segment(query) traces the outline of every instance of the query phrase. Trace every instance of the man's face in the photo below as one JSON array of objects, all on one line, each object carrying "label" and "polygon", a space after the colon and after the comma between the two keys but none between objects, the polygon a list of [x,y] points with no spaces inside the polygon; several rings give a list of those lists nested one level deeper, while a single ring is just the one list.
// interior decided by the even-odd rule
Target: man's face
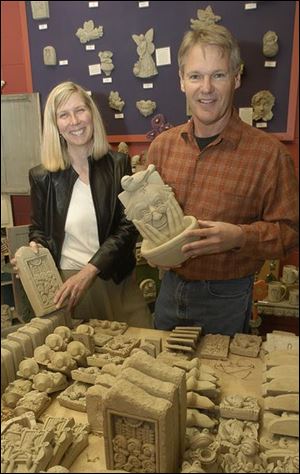
[{"label": "man's face", "polygon": [[230,69],[229,55],[221,50],[218,46],[210,45],[201,46],[196,44],[188,53],[184,62],[184,70],[180,74],[181,90],[185,93],[195,124],[195,132],[196,136],[204,137],[218,134],[223,130],[227,123],[231,114],[234,92],[240,85],[240,74],[235,75]]}]

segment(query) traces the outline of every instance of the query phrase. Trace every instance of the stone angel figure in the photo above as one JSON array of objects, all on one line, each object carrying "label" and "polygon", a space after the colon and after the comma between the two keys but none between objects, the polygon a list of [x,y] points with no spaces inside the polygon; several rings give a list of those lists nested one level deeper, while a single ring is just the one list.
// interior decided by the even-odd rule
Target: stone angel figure
[{"label": "stone angel figure", "polygon": [[132,37],[137,46],[137,52],[139,56],[139,60],[135,63],[133,68],[133,72],[136,77],[145,78],[151,77],[157,75],[158,73],[156,66],[152,57],[153,52],[155,51],[155,47],[153,43],[153,39],[154,31],[152,27],[144,34],[146,35],[141,34],[139,35],[133,34]]}]

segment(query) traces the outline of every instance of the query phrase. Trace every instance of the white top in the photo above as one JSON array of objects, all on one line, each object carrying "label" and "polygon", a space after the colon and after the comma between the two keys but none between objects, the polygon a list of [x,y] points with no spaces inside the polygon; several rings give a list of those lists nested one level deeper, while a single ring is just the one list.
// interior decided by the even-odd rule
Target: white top
[{"label": "white top", "polygon": [[65,236],[62,249],[60,264],[60,268],[64,270],[79,270],[84,267],[100,247],[95,210],[90,187],[78,178],[74,185],[66,219],[65,228]]}]

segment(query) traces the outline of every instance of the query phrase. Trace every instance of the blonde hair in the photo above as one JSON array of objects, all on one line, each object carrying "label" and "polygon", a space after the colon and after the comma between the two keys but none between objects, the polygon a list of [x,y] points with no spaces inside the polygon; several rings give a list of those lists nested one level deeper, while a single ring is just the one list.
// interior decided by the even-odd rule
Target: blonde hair
[{"label": "blonde hair", "polygon": [[185,33],[178,52],[178,63],[181,75],[184,71],[184,62],[188,53],[194,46],[199,45],[201,46],[212,45],[220,47],[223,53],[228,52],[230,61],[230,67],[232,72],[236,74],[240,71],[242,63],[240,55],[240,49],[237,42],[228,29],[221,25],[211,24],[213,25],[204,26],[196,30],[192,30]]},{"label": "blonde hair", "polygon": [[64,139],[60,135],[58,130],[56,113],[59,106],[67,102],[73,93],[79,93],[92,115],[93,127],[93,142],[92,155],[95,160],[100,159],[107,153],[110,148],[107,138],[104,126],[99,110],[91,97],[82,87],[70,81],[66,81],[56,86],[50,93],[47,99],[44,112],[43,134],[42,139],[41,156],[42,163],[47,170],[54,172],[59,170],[63,170],[70,166],[70,159],[67,152],[67,145]]}]

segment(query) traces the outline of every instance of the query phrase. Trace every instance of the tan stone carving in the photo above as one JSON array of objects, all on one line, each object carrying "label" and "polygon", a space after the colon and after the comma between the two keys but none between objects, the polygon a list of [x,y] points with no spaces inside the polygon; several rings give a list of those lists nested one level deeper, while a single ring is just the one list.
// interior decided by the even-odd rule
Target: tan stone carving
[{"label": "tan stone carving", "polygon": [[63,338],[58,334],[54,333],[48,335],[45,340],[45,345],[47,345],[51,350],[56,352],[59,351],[65,351],[67,346],[66,342],[64,342]]},{"label": "tan stone carving", "polygon": [[53,259],[48,249],[44,248],[39,249],[39,253],[36,255],[30,247],[20,247],[15,254],[17,264],[21,281],[30,302],[32,306],[36,316],[42,316],[56,310],[56,307],[53,302],[53,299],[57,291],[62,286],[62,281]]},{"label": "tan stone carving", "polygon": [[[70,328],[66,326],[58,326],[54,329],[53,333],[56,334],[58,334],[63,340],[66,343],[70,343],[68,342],[72,341],[72,332]],[[60,348],[59,350],[61,350]]]},{"label": "tan stone carving", "polygon": [[273,31],[269,30],[263,36],[263,52],[264,56],[269,57],[275,57],[279,50],[278,39],[278,38],[277,34]]},{"label": "tan stone carving", "polygon": [[38,364],[35,360],[34,358],[28,358],[20,362],[19,366],[19,370],[17,371],[17,375],[26,379],[30,379],[32,380],[34,375],[35,375],[39,372],[39,368]]},{"label": "tan stone carving", "polygon": [[228,357],[228,353],[230,341],[230,337],[225,335],[217,334],[206,334],[202,339],[200,344],[200,348],[199,357],[202,358],[215,359],[219,359],[226,360]]},{"label": "tan stone carving", "polygon": [[239,447],[243,439],[248,438],[252,439],[257,440],[258,436],[258,432],[259,424],[251,421],[245,421],[234,419],[226,419],[220,418],[220,421],[218,431],[217,438],[220,443],[221,449],[223,453],[228,452],[230,448]]},{"label": "tan stone carving", "polygon": [[149,116],[155,111],[156,107],[156,103],[155,101],[147,100],[138,100],[140,101],[136,101],[136,106],[139,111],[144,117],[148,117]]},{"label": "tan stone carving", "polygon": [[36,20],[45,19],[50,17],[49,12],[49,2],[47,1],[31,1],[32,18]]},{"label": "tan stone carving", "polygon": [[192,30],[197,30],[203,27],[211,25],[216,23],[220,21],[222,17],[214,14],[211,6],[209,5],[204,9],[198,9],[197,12],[197,16],[198,18],[196,20],[192,19],[190,20],[191,24],[191,26],[190,26]]},{"label": "tan stone carving", "polygon": [[287,376],[287,378],[283,372],[283,376],[262,384],[262,393],[265,397],[265,395],[281,395],[287,393],[299,393],[299,378],[292,378]]},{"label": "tan stone carving", "polygon": [[112,321],[104,320],[90,319],[88,324],[95,328],[95,333],[98,334],[106,334],[114,336],[121,334],[122,334],[127,330],[128,326],[128,324],[124,322]]},{"label": "tan stone carving", "polygon": [[86,396],[86,409],[89,423],[90,427],[93,432],[103,432],[103,414],[102,410],[103,398],[108,392],[109,388],[105,387],[102,385],[96,385],[87,389]]},{"label": "tan stone carving", "polygon": [[101,70],[105,73],[106,76],[110,76],[110,75],[114,68],[114,64],[112,63],[112,59],[113,53],[110,51],[100,51],[98,54],[100,61]]},{"label": "tan stone carving", "polygon": [[82,44],[84,44],[88,42],[99,38],[103,36],[103,26],[96,27],[95,28],[93,19],[88,21],[83,22],[83,28],[78,28],[77,32],[76,30],[76,35],[79,39]]},{"label": "tan stone carving", "polygon": [[122,111],[125,105],[125,101],[121,99],[121,98],[118,91],[111,91],[109,95],[109,107],[116,110],[120,112]]},{"label": "tan stone carving", "polygon": [[153,43],[154,30],[151,28],[144,34],[139,35],[133,34],[132,37],[137,46],[137,51],[139,58],[138,62],[135,63],[133,69],[133,73],[136,77],[143,78],[148,78],[154,76],[158,74],[155,63],[151,55],[155,52],[155,47]]},{"label": "tan stone carving", "polygon": [[54,66],[57,64],[56,51],[54,47],[49,45],[43,48],[43,59],[44,65],[50,66]]},{"label": "tan stone carving", "polygon": [[266,90],[262,90],[253,95],[251,101],[251,105],[253,108],[253,120],[257,121],[261,119],[265,121],[269,121],[273,118],[273,114],[272,109],[275,103],[275,97],[270,91]]},{"label": "tan stone carving", "polygon": [[86,392],[90,385],[75,381],[71,386],[70,386],[58,395],[57,399],[61,405],[65,407],[70,408],[77,411],[84,412],[86,411]]},{"label": "tan stone carving", "polygon": [[97,376],[101,374],[101,370],[97,367],[80,367],[77,369],[75,369],[71,371],[71,376],[74,381],[77,381],[89,384],[95,384]]},{"label": "tan stone carving", "polygon": [[258,421],[259,417],[260,409],[257,399],[249,396],[245,397],[238,395],[230,395],[223,398],[219,406],[220,408],[220,416],[224,418],[234,418],[242,420]]},{"label": "tan stone carving", "polygon": [[266,427],[269,433],[279,435],[285,436],[289,436],[299,438],[299,415],[288,413],[284,413],[280,416],[274,414],[269,412],[264,413],[263,423],[264,427]]},{"label": "tan stone carving", "polygon": [[299,413],[299,394],[283,394],[285,395],[270,396],[264,398],[264,406],[265,410],[268,410],[278,412],[292,412]]},{"label": "tan stone carving", "polygon": [[184,216],[182,211],[170,187],[164,183],[154,165],[149,165],[146,170],[137,172],[131,176],[124,176],[121,181],[124,191],[118,196],[125,208],[125,212],[128,219],[133,221],[143,238],[141,249],[141,255],[154,264],[158,265],[171,266],[178,265],[187,259],[181,251],[181,247],[186,243],[192,239],[186,239],[184,231],[196,228],[198,227],[198,222],[194,216]]},{"label": "tan stone carving", "polygon": [[58,352],[53,352],[52,356],[51,354],[50,362],[47,366],[50,370],[57,371],[69,376],[72,370],[76,368],[77,368],[77,364],[75,360],[74,360],[69,352],[57,351]]},{"label": "tan stone carving", "polygon": [[9,384],[5,390],[4,394],[2,396],[2,401],[8,406],[14,409],[16,405],[19,400],[27,393],[31,391],[32,387],[32,383],[30,380],[22,379],[17,379]]},{"label": "tan stone carving", "polygon": [[119,356],[125,358],[129,356],[132,350],[140,345],[140,339],[138,338],[121,335],[115,337],[111,340],[106,343],[103,347],[103,352],[106,352],[113,356]]},{"label": "tan stone carving", "polygon": [[36,390],[32,390],[19,400],[14,411],[15,415],[18,416],[28,411],[33,411],[37,419],[42,414],[51,403],[51,399],[46,393],[37,391]]},{"label": "tan stone carving", "polygon": [[247,334],[242,334],[238,333],[234,335],[229,348],[231,353],[244,356],[251,357],[257,357],[259,352],[262,341],[262,338],[259,336]]},{"label": "tan stone carving", "polygon": [[65,375],[59,372],[41,371],[33,377],[33,383],[32,388],[41,392],[52,393],[63,390],[68,387],[68,383]]}]

